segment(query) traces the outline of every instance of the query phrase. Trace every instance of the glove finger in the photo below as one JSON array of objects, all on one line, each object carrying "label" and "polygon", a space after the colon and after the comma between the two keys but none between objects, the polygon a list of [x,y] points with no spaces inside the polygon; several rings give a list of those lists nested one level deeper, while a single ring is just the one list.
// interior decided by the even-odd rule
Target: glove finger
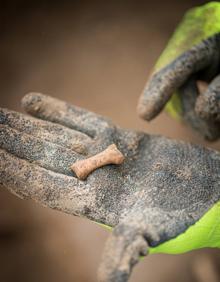
[{"label": "glove finger", "polygon": [[186,122],[188,124],[205,138],[208,140],[212,141],[217,140],[220,136],[220,130],[219,125],[215,121],[205,120],[200,117],[195,110],[195,108],[196,102],[199,96],[199,92],[197,86],[197,84],[195,78],[191,78],[185,83],[180,88],[178,92],[180,96],[182,107],[182,114],[183,118]]},{"label": "glove finger", "polygon": [[161,69],[157,71],[151,76],[149,81],[146,86],[140,98],[138,106],[138,113],[143,119],[150,120],[159,114],[174,92],[177,89],[187,81],[191,75],[199,71],[208,67],[216,56],[215,49],[216,41],[215,37],[210,39],[203,42],[184,53],[168,65]]},{"label": "glove finger", "polygon": [[37,93],[30,93],[25,96],[22,100],[22,104],[25,110],[30,114],[39,118],[60,124],[65,126],[82,132],[94,138],[98,133],[102,131],[109,126],[109,122],[102,117],[94,113],[90,112],[86,110],[72,105],[52,97]]},{"label": "glove finger", "polygon": [[33,162],[49,170],[60,173],[68,175],[73,176],[73,172],[71,171],[70,166],[77,160],[82,159],[82,156],[74,151],[61,146],[32,136],[21,132],[8,126],[4,125],[0,125],[0,147],[6,150],[10,153],[20,158],[28,160],[29,162]]},{"label": "glove finger", "polygon": [[[196,113],[202,118],[206,120],[212,120],[218,122],[220,122],[220,75],[218,75],[209,85],[206,91],[202,93],[201,93],[196,102],[195,109]],[[220,124],[219,127],[220,129]]]},{"label": "glove finger", "polygon": [[144,238],[137,229],[133,228],[136,226],[127,226],[123,224],[117,225],[108,239],[105,246],[102,262],[99,269],[98,276],[98,281],[101,282],[124,282],[128,281],[130,275],[133,267],[139,260],[140,255],[147,255],[148,244]]},{"label": "glove finger", "polygon": [[0,149],[0,184],[4,186],[17,196],[24,199],[32,199],[42,204],[42,205],[68,213],[78,215],[83,215],[85,209],[91,205],[94,200],[91,193],[89,193],[89,187],[83,182],[73,177],[71,177],[49,171],[25,160],[15,157],[4,150]]},{"label": "glove finger", "polygon": [[87,135],[77,131],[68,128],[58,124],[55,124],[51,122],[45,121],[38,119],[16,112],[6,109],[0,109],[0,124],[7,125],[21,132],[34,136],[34,137],[42,139],[46,141],[60,145],[76,151],[80,153],[84,153],[89,150],[87,149],[91,143],[92,139]]}]

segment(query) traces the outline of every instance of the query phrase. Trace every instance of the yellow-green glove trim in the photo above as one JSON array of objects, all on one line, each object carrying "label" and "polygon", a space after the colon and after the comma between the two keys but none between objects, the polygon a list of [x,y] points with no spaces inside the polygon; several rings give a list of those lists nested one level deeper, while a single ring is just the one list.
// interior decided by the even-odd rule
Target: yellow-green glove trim
[{"label": "yellow-green glove trim", "polygon": [[192,250],[199,249],[207,247],[214,248],[220,248],[220,201],[212,207],[202,218],[193,225],[189,227],[186,231],[175,238],[163,243],[158,246],[154,248],[150,248],[149,252],[150,254],[157,253],[177,254],[182,253],[188,252]]},{"label": "yellow-green glove trim", "polygon": [[[183,233],[179,235],[175,238],[169,240],[155,247],[149,247],[149,254],[161,253],[172,254],[178,254],[185,253],[190,251],[207,247],[212,248],[220,248],[220,200],[199,220],[195,224],[191,226]],[[112,227],[103,224],[97,223],[100,225],[109,230],[112,230]]]}]

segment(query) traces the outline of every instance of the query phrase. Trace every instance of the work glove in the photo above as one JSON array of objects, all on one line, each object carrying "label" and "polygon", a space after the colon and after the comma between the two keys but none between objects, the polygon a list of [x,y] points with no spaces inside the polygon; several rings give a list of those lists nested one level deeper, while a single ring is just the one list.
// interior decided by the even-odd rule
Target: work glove
[{"label": "work glove", "polygon": [[[158,252],[169,253],[181,253],[204,247],[220,247],[220,226],[219,222],[220,206],[220,153],[213,150],[163,137],[122,129],[114,125],[107,119],[100,116],[51,97],[40,94],[27,94],[22,101],[23,107],[31,116],[5,109],[0,109],[0,183],[21,199],[32,199],[44,206],[77,216],[84,217],[113,230],[106,244],[105,250],[99,272],[99,282],[124,282],[128,280],[132,268],[138,261],[140,256]],[[70,168],[74,162],[96,155],[111,144],[115,144],[125,158],[124,162],[120,165],[107,165],[95,170],[84,180],[79,180]]]},{"label": "work glove", "polygon": [[217,140],[220,136],[220,2],[211,2],[206,5],[189,10],[178,27],[156,64],[149,79],[138,104],[138,112],[141,117],[149,121],[159,114],[164,107],[172,116],[178,120],[184,120],[203,135],[207,140]]}]

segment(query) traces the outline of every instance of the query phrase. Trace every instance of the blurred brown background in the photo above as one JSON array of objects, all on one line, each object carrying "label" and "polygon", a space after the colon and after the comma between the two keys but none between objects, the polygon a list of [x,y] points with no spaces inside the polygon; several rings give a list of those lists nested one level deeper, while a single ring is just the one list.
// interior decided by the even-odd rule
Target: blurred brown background
[{"label": "blurred brown background", "polygon": [[[1,107],[7,107],[21,111],[19,101],[24,94],[30,91],[42,92],[68,101],[111,118],[114,122],[126,128],[139,129],[152,133],[161,134],[175,138],[211,146],[220,149],[220,143],[207,144],[188,128],[172,120],[164,114],[151,123],[142,122],[136,115],[136,104],[151,68],[165,45],[174,28],[186,10],[207,1],[186,0],[166,1],[46,1],[0,1],[0,60],[1,64],[0,87]],[[0,191],[0,282],[74,282],[95,282],[97,269],[101,254],[108,232],[93,223],[43,208],[30,201],[23,201],[10,194],[2,187]],[[147,258],[137,266],[132,276],[131,282],[184,282],[188,281],[213,282],[220,281],[218,274],[220,270],[220,252],[216,250],[202,250],[179,256],[155,255]]]}]

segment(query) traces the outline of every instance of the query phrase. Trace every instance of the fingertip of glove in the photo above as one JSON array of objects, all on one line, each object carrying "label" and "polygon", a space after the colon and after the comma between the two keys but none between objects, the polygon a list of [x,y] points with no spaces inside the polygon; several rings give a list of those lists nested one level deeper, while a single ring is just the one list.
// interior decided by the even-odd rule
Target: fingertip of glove
[{"label": "fingertip of glove", "polygon": [[208,121],[211,120],[212,122],[212,120],[217,122],[220,118],[218,102],[215,96],[213,95],[201,95],[196,99],[195,110],[196,114],[201,118]]},{"label": "fingertip of glove", "polygon": [[42,105],[42,100],[46,96],[40,93],[31,92],[27,94],[22,98],[21,103],[22,108],[26,109],[24,110],[31,113],[32,112],[37,112],[39,110],[41,103]]},{"label": "fingertip of glove", "polygon": [[139,117],[147,121],[148,121],[152,120],[155,116],[154,109],[153,111],[154,106],[151,102],[146,100],[142,94],[138,102],[137,109],[137,113]]}]

